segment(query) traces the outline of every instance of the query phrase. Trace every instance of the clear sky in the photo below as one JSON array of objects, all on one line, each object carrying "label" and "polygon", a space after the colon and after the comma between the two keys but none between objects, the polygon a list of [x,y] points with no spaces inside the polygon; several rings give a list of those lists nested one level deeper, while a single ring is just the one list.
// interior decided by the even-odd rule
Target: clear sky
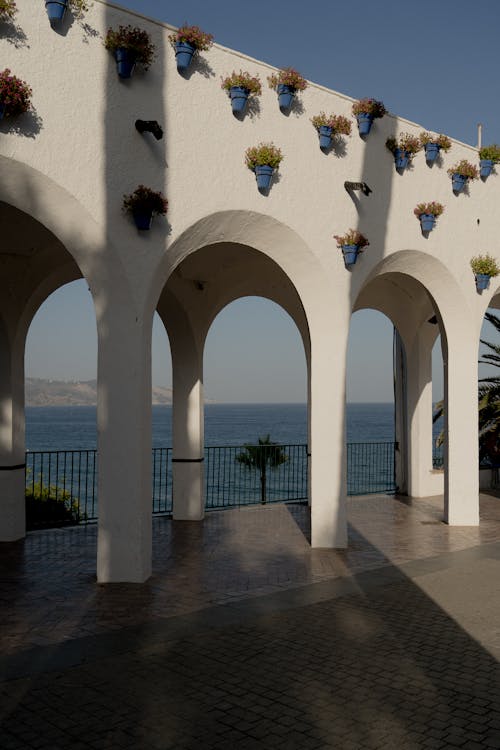
[{"label": "clear sky", "polygon": [[[306,3],[296,0],[253,0],[252,4],[224,0],[185,0],[181,3],[169,3],[162,0],[120,0],[122,6],[178,26],[186,21],[214,34],[217,42],[277,66],[294,66],[308,79],[357,98],[368,96],[382,99],[391,112],[475,146],[477,139],[477,123],[483,123],[483,143],[500,142],[500,114],[498,36],[500,25],[500,0],[421,0],[417,3],[406,0],[358,0],[354,2]],[[300,338],[288,316],[271,302],[249,298],[234,303],[221,313],[210,332],[205,359],[206,395],[218,401],[306,401],[305,361]],[[84,282],[77,282],[55,293],[36,315],[28,340],[26,368],[27,376],[82,380],[96,377],[96,335],[90,295]],[[353,317],[349,358],[350,385],[347,398],[352,401],[387,401],[392,399],[392,326],[378,313],[361,311]],[[157,321],[154,328],[153,383],[167,386],[172,382],[167,338]],[[436,358],[436,398],[441,396],[440,364]]]}]

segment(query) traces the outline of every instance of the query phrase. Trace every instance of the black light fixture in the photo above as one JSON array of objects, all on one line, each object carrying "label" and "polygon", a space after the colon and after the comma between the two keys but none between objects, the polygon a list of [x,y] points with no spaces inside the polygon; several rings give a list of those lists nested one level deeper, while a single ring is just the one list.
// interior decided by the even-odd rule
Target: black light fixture
[{"label": "black light fixture", "polygon": [[163,135],[163,130],[160,125],[157,121],[147,121],[138,119],[135,123],[135,126],[139,133],[143,134],[145,132],[151,132],[157,140],[162,139]]},{"label": "black light fixture", "polygon": [[344,181],[344,187],[348,192],[354,190],[361,190],[365,196],[369,196],[371,192],[373,192],[365,182],[356,182]]}]

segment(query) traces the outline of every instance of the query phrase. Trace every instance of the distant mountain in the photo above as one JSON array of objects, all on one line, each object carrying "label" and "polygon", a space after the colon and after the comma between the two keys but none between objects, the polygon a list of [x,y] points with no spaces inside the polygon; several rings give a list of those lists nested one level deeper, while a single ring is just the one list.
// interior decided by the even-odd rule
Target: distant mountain
[{"label": "distant mountain", "polygon": [[[97,405],[97,380],[83,381],[67,381],[49,380],[34,378],[26,378],[25,385],[26,406],[86,406]],[[152,390],[152,403],[160,405],[170,405],[172,401],[172,389],[154,386]]]}]

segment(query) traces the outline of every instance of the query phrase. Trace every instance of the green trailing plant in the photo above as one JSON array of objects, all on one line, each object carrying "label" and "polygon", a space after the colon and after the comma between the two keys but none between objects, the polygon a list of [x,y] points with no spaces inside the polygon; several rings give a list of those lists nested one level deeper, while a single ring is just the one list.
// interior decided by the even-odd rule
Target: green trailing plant
[{"label": "green trailing plant", "polygon": [[332,114],[328,115],[321,111],[319,114],[311,118],[311,122],[315,129],[319,131],[320,127],[330,127],[332,130],[332,135],[350,135],[352,123],[346,116]]},{"label": "green trailing plant", "polygon": [[258,445],[248,444],[244,444],[244,450],[236,455],[235,460],[249,470],[254,470],[258,472],[260,477],[261,491],[261,503],[265,504],[267,500],[267,473],[268,469],[275,469],[289,460],[288,456],[277,443],[271,441],[269,433],[266,437],[258,437]]},{"label": "green trailing plant", "polygon": [[447,153],[451,147],[452,143],[449,137],[443,134],[435,135],[427,131],[422,131],[419,136],[419,139],[422,147],[430,143],[436,143],[440,149]]},{"label": "green trailing plant", "polygon": [[492,145],[482,147],[479,152],[479,158],[482,160],[491,160],[496,165],[500,160],[500,145],[496,144],[490,144]]},{"label": "green trailing plant", "polygon": [[401,133],[398,138],[391,137],[386,140],[386,148],[394,154],[397,149],[404,151],[409,155],[410,159],[421,150],[422,146],[419,138],[409,133]]},{"label": "green trailing plant", "polygon": [[32,90],[26,82],[12,74],[10,70],[7,68],[0,73],[0,104],[4,105],[5,109],[4,116],[15,116],[20,115],[27,111],[31,105],[30,98],[32,94]]},{"label": "green trailing plant", "polygon": [[123,211],[133,213],[136,211],[150,211],[154,215],[166,215],[168,207],[168,201],[160,191],[155,191],[141,184],[132,194],[123,196]]},{"label": "green trailing plant", "polygon": [[15,0],[0,0],[0,21],[12,20],[17,12],[17,8]]},{"label": "green trailing plant", "polygon": [[206,51],[210,49],[213,44],[213,35],[205,32],[195,25],[191,26],[184,24],[175,32],[169,36],[169,41],[174,50],[178,43],[186,43],[192,45],[196,51]]},{"label": "green trailing plant", "polygon": [[352,111],[355,116],[362,114],[368,114],[372,116],[372,118],[381,118],[388,112],[383,103],[384,102],[371,98],[363,98],[353,103]]},{"label": "green trailing plant", "polygon": [[239,87],[247,90],[251,94],[258,96],[261,94],[262,89],[260,80],[258,76],[252,76],[250,73],[240,70],[239,73],[233,72],[228,76],[221,79],[221,88],[229,92],[232,87]]},{"label": "green trailing plant", "polygon": [[353,245],[357,246],[359,250],[361,250],[370,244],[368,240],[362,233],[355,229],[350,229],[343,235],[334,235],[334,239],[335,239],[339,248],[348,245]]},{"label": "green trailing plant", "polygon": [[307,80],[297,71],[290,67],[281,69],[267,78],[270,89],[276,89],[278,85],[285,85],[290,87],[297,91],[303,91],[307,88],[308,84]]},{"label": "green trailing plant", "polygon": [[146,70],[151,66],[155,55],[155,46],[152,42],[149,33],[141,28],[129,26],[120,26],[116,29],[109,28],[107,32],[104,44],[105,48],[110,52],[115,53],[117,49],[122,48],[129,50],[135,57],[136,63],[140,65]]},{"label": "green trailing plant", "polygon": [[281,150],[272,143],[261,143],[256,146],[248,148],[245,153],[245,163],[248,168],[254,171],[256,167],[266,165],[276,169],[284,158]]},{"label": "green trailing plant", "polygon": [[90,4],[87,0],[69,0],[68,4],[73,13],[75,17],[80,18],[90,9],[91,2]]},{"label": "green trailing plant", "polygon": [[500,273],[500,268],[495,258],[488,254],[481,255],[482,254],[473,257],[470,262],[470,265],[474,274],[482,274],[494,277]]},{"label": "green trailing plant", "polygon": [[55,526],[77,524],[85,519],[85,515],[80,513],[79,500],[72,496],[70,492],[53,484],[48,485],[39,481],[28,484],[25,490],[26,518],[26,525],[28,530],[38,528],[49,528]]},{"label": "green trailing plant", "polygon": [[444,206],[438,202],[433,201],[426,203],[420,203],[414,208],[414,213],[417,218],[424,214],[432,215],[436,218],[440,216],[444,211]]},{"label": "green trailing plant", "polygon": [[455,174],[459,174],[471,180],[474,180],[478,178],[478,170],[476,166],[464,159],[459,162],[449,169],[447,171],[450,176],[452,176]]}]

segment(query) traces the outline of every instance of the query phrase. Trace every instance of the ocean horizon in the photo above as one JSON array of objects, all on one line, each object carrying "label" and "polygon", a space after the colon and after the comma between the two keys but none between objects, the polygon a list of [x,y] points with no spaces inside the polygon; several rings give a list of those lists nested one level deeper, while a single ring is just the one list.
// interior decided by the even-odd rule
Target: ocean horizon
[{"label": "ocean horizon", "polygon": [[[207,403],[205,407],[205,445],[210,446],[231,446],[257,442],[258,438],[269,434],[272,440],[284,444],[307,444],[307,403]],[[97,443],[96,406],[26,406],[26,445],[28,451],[94,449]],[[346,442],[389,442],[394,440],[394,407],[393,403],[373,402],[351,402],[346,405]],[[154,447],[170,447],[172,443],[171,419],[172,405],[153,405],[152,410],[152,434]]]}]

